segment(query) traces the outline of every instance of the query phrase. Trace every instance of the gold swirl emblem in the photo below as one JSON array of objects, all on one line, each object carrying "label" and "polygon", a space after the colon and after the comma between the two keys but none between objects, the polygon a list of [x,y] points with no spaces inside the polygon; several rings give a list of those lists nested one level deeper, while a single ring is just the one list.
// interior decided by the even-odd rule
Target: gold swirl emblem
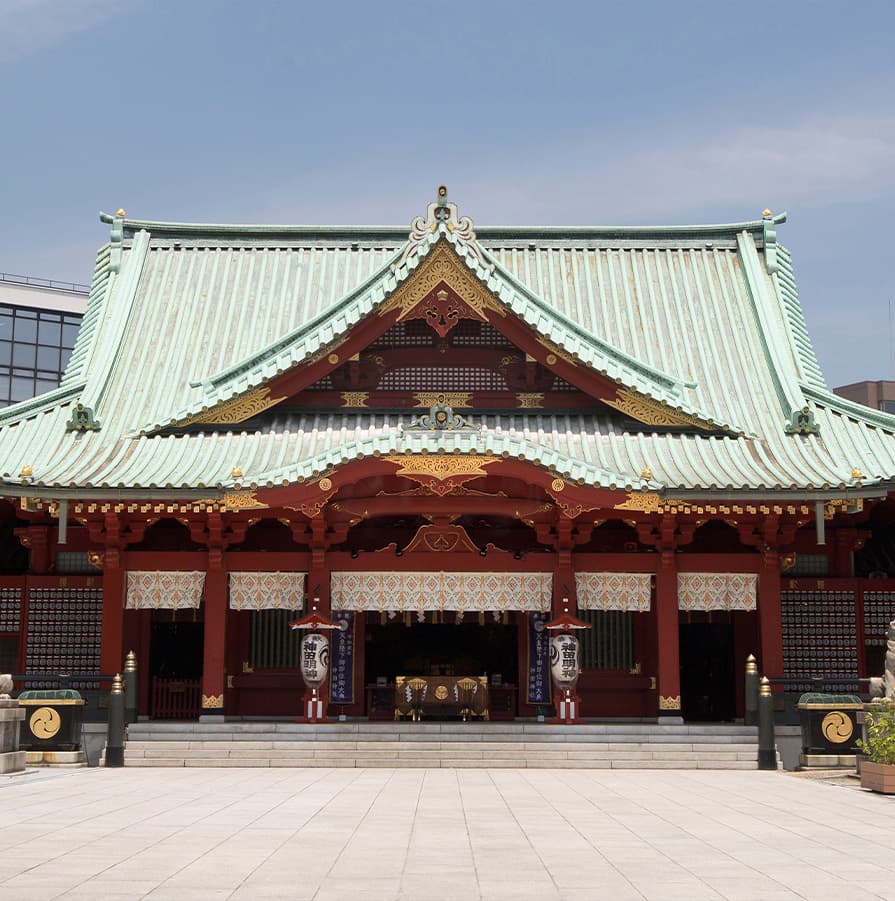
[{"label": "gold swirl emblem", "polygon": [[564,490],[565,484],[563,480],[559,478],[555,478],[551,484],[551,489],[556,492],[560,492]]},{"label": "gold swirl emblem", "polygon": [[447,699],[449,693],[447,687],[444,685],[438,685],[435,691],[435,698],[441,701]]},{"label": "gold swirl emblem", "polygon": [[32,733],[36,738],[45,740],[54,737],[61,727],[61,718],[59,714],[55,709],[48,707],[39,707],[32,715],[29,721],[29,725]]},{"label": "gold swirl emblem", "polygon": [[329,491],[332,487],[332,481],[328,478],[325,477],[320,479],[318,484],[321,491]]},{"label": "gold swirl emblem", "polygon": [[843,743],[848,741],[852,736],[854,729],[852,721],[847,715],[840,711],[834,711],[827,714],[824,718],[821,725],[821,730],[825,738],[832,743]]}]

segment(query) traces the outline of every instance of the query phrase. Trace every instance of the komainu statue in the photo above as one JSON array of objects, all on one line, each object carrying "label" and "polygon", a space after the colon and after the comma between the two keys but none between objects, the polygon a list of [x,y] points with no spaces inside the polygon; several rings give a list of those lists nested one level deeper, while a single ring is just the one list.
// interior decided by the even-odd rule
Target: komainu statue
[{"label": "komainu statue", "polygon": [[0,698],[9,698],[13,688],[13,680],[11,674],[0,674]]},{"label": "komainu statue", "polygon": [[870,692],[872,697],[878,698],[882,697],[895,701],[895,619],[889,623],[887,633],[884,675],[880,678],[870,678]]}]

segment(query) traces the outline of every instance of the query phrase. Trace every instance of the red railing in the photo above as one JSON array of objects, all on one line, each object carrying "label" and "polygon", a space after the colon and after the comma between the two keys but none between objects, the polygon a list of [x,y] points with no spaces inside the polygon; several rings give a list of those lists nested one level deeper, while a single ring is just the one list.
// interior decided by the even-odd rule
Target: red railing
[{"label": "red railing", "polygon": [[156,719],[197,719],[201,712],[201,695],[200,680],[165,679],[153,678],[151,690],[151,718]]}]

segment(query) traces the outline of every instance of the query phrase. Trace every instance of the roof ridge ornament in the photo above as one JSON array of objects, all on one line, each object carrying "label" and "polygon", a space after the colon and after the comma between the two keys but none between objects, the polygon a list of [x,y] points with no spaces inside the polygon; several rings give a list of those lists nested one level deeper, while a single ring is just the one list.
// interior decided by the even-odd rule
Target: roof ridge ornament
[{"label": "roof ridge ornament", "polygon": [[768,273],[772,274],[778,271],[777,250],[777,243],[776,224],[771,210],[767,208],[762,213],[762,222],[763,238],[766,266]]},{"label": "roof ridge ornament", "polygon": [[463,416],[454,412],[453,408],[446,402],[448,398],[445,393],[439,393],[435,399],[435,403],[429,408],[429,412],[416,417],[409,426],[402,426],[402,430],[480,431],[482,426],[472,424]]},{"label": "roof ridge ornament", "polygon": [[428,242],[429,236],[433,233],[440,230],[450,233],[461,242],[473,255],[478,263],[490,272],[495,267],[486,260],[482,251],[478,245],[472,219],[467,216],[459,216],[457,204],[448,200],[448,188],[444,185],[438,186],[436,199],[427,205],[426,217],[419,216],[413,219],[407,245],[399,260],[391,266],[394,271],[404,266],[411,255]]},{"label": "roof ridge ornament", "polygon": [[820,434],[820,426],[816,422],[814,412],[807,405],[800,409],[792,412],[789,422],[785,424],[784,429],[787,434],[792,435],[797,435]]}]

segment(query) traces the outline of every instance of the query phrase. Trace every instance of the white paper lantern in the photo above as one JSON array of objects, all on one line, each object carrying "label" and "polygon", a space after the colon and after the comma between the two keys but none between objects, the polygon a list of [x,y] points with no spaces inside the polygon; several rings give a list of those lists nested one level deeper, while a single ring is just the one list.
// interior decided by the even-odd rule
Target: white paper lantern
[{"label": "white paper lantern", "polygon": [[562,633],[552,637],[550,641],[550,656],[551,674],[554,681],[560,688],[573,687],[579,676],[579,641],[572,633]]},{"label": "white paper lantern", "polygon": [[317,688],[326,680],[328,673],[329,649],[329,639],[321,633],[312,632],[305,635],[301,643],[301,673],[304,681],[309,688]]}]

